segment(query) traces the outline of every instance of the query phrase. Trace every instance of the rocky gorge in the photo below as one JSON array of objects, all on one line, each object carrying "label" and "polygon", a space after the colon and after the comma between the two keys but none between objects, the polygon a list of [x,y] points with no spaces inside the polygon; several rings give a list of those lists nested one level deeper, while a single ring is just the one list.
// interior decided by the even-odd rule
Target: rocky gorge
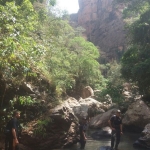
[{"label": "rocky gorge", "polygon": [[76,25],[83,27],[85,30],[83,34],[85,38],[93,43],[100,48],[101,57],[103,58],[103,63],[108,62],[115,60],[120,59],[123,53],[126,49],[126,33],[127,33],[124,27],[124,22],[122,16],[122,12],[125,7],[126,6],[122,3],[123,4],[118,4],[113,0],[78,0],[79,4],[79,10],[77,14],[72,14],[70,18],[72,18],[70,20],[76,23]]},{"label": "rocky gorge", "polygon": [[[127,95],[126,96],[127,92],[123,93],[127,100],[120,105],[112,103],[110,100],[103,102],[97,101],[96,98],[95,93],[92,92],[91,95],[86,95],[84,90],[84,98],[76,99],[72,97],[68,97],[55,107],[51,108],[49,104],[45,103],[46,110],[43,114],[45,122],[47,119],[49,123],[41,122],[41,123],[45,127],[41,126],[40,129],[37,125],[39,124],[39,118],[35,118],[30,121],[25,125],[23,129],[20,147],[21,147],[21,150],[42,150],[40,149],[46,150],[50,149],[69,148],[76,144],[79,139],[79,131],[78,133],[79,123],[80,119],[84,117],[88,118],[89,122],[89,129],[98,129],[98,132],[93,133],[90,138],[97,139],[102,139],[105,137],[110,137],[111,130],[108,125],[108,121],[111,116],[115,113],[118,108],[122,111],[123,125],[123,130],[137,133],[141,133],[141,137],[135,141],[134,146],[137,146],[149,148],[150,146],[149,140],[150,136],[149,130],[150,114],[150,109],[149,104],[145,103],[139,95],[138,99],[137,96]],[[31,114],[30,110],[27,114],[27,119]],[[34,110],[32,106],[32,113]],[[1,145],[1,149],[2,147],[5,145]]]},{"label": "rocky gorge", "polygon": [[[95,129],[100,131],[94,133],[91,137],[94,139],[97,138],[109,137],[111,131],[108,125],[108,119],[115,113],[116,109],[120,109],[122,113],[123,123],[123,130],[137,133],[137,132],[141,133],[141,137],[135,141],[134,146],[138,146],[146,148],[150,148],[150,105],[143,100],[141,95],[132,94],[132,91],[125,91],[122,93],[124,97],[124,101],[120,104],[112,103],[111,97],[108,96],[106,100],[97,99],[96,94],[97,91],[92,90],[89,86],[85,88],[79,99],[73,97],[67,96],[62,99],[57,103],[55,107],[52,107],[52,103],[56,103],[55,99],[47,94],[45,88],[42,91],[39,87],[41,86],[46,87],[47,82],[45,85],[41,84],[33,89],[31,83],[25,83],[21,85],[21,90],[16,89],[11,91],[6,92],[6,94],[9,99],[13,98],[15,94],[25,95],[26,94],[30,95],[36,102],[33,106],[28,106],[22,114],[23,118],[27,123],[22,125],[24,126],[20,146],[22,150],[38,150],[59,149],[70,148],[78,142],[79,136],[78,128],[80,119],[84,117],[88,118],[89,122],[89,129]],[[126,36],[126,32],[124,29],[124,23],[122,17],[122,11],[125,6],[122,4],[118,5],[112,0],[79,0],[79,4],[80,8],[78,14],[71,15],[71,19],[79,25],[86,29],[83,34],[86,38],[100,48],[102,59],[104,59],[100,61],[107,62],[114,60],[119,59],[122,54],[125,50]],[[4,148],[4,141],[2,138],[0,144],[0,149]],[[1,83],[1,89],[4,89]],[[38,114],[36,117],[36,113]]]}]

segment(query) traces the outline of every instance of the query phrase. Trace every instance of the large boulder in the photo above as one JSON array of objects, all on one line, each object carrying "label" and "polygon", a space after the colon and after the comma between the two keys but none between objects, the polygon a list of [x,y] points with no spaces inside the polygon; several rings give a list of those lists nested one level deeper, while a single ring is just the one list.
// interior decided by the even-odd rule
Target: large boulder
[{"label": "large boulder", "polygon": [[103,113],[105,111],[101,108],[103,108],[103,104],[92,98],[88,98],[84,99],[81,98],[79,101],[74,98],[71,97],[69,98],[65,101],[63,102],[63,106],[64,105],[70,108],[78,118],[79,119],[83,117],[90,117],[97,114]]},{"label": "large boulder", "polygon": [[82,91],[82,95],[81,93],[83,99],[93,96],[94,96],[94,92],[92,88],[90,86],[86,86]]},{"label": "large boulder", "polygon": [[[45,120],[43,121],[43,125],[45,126],[38,127],[38,123],[37,121],[31,122],[27,125],[27,127],[24,131],[24,133],[22,137],[22,144],[23,144],[30,147],[34,149],[42,148],[43,150],[50,149],[55,149],[59,148],[68,147],[76,143],[77,143],[78,139],[77,140],[78,134],[78,120],[74,113],[70,107],[68,107],[64,104],[61,104],[59,105],[45,114]],[[50,120],[49,123],[46,123],[48,119]],[[45,137],[42,136],[45,134]],[[34,134],[37,133],[39,134]]]},{"label": "large boulder", "polygon": [[135,142],[133,145],[136,147],[139,147],[146,148],[150,149],[150,123],[148,124],[147,124],[142,132],[141,137],[136,141]]},{"label": "large boulder", "polygon": [[91,119],[89,125],[90,128],[92,128],[96,129],[105,127],[109,125],[108,122],[108,121],[113,114],[115,114],[116,110],[117,109],[112,109],[108,111],[98,115],[92,118]]},{"label": "large boulder", "polygon": [[[52,112],[50,116],[54,121],[55,122],[55,126],[54,128],[57,132],[57,136],[53,136],[57,139],[53,139],[52,142],[56,144],[55,147],[55,148],[64,147],[68,147],[76,143],[77,143],[78,131],[78,119],[75,115],[72,109],[67,105],[66,106],[66,102],[63,103],[52,110],[49,111],[53,111]],[[47,148],[50,148],[52,144],[52,143],[48,143],[47,146]],[[46,143],[46,141],[40,145],[42,146],[40,147],[46,147],[44,143]],[[57,145],[59,145],[60,146],[56,146]],[[55,128],[56,127],[58,128]],[[57,142],[54,142],[55,141]]]},{"label": "large boulder", "polygon": [[141,100],[139,100],[133,103],[129,106],[127,111],[126,112],[124,116],[123,121],[122,121],[125,128],[132,131],[137,131],[135,132],[140,131],[138,132],[142,131],[146,124],[148,124],[150,121],[150,108]]},{"label": "large boulder", "polygon": [[[79,102],[81,106],[80,112],[80,116],[83,116],[92,117],[98,114],[100,114],[106,111],[103,110],[103,104],[100,102],[99,102],[96,100],[92,98],[87,98],[85,99],[80,99]],[[78,113],[77,111],[76,115],[78,116],[79,111]]]}]

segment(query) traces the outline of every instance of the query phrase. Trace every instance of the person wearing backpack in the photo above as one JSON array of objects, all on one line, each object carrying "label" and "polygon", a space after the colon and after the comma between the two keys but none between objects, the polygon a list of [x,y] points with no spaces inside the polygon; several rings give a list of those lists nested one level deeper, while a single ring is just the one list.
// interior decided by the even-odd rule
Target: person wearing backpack
[{"label": "person wearing backpack", "polygon": [[[108,122],[111,129],[112,129],[111,138],[111,149],[113,150],[114,146],[114,142],[115,144],[115,150],[118,150],[118,146],[120,142],[120,138],[122,133],[123,135],[122,128],[122,120],[120,114],[121,116],[121,111],[119,110],[117,110],[116,115],[113,115]],[[115,137],[116,139],[116,144],[115,141]]]},{"label": "person wearing backpack", "polygon": [[19,122],[18,120],[20,117],[20,112],[18,111],[14,111],[13,113],[13,117],[8,123],[6,127],[6,133],[5,146],[5,150],[19,150],[19,145],[18,147],[19,141],[19,133],[20,127],[21,127]]}]

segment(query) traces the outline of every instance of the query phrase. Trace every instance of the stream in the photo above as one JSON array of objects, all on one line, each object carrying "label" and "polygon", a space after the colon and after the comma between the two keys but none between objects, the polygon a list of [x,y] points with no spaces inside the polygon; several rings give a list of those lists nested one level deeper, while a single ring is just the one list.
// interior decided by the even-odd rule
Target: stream
[{"label": "stream", "polygon": [[[134,133],[125,132],[121,137],[121,139],[118,149],[121,150],[147,150],[143,148],[135,148],[134,149],[133,144],[140,136],[140,134]],[[87,142],[85,148],[85,150],[100,150],[100,147],[103,146],[110,146],[110,138],[107,137],[107,138],[96,140],[92,138],[91,139],[91,135],[90,137],[91,133],[95,132],[95,129],[94,131],[90,130],[89,132],[88,130],[87,137],[88,137]],[[71,148],[69,150],[79,150],[80,145],[79,144],[78,142],[76,145],[75,145]],[[69,149],[65,149],[67,150]]]}]

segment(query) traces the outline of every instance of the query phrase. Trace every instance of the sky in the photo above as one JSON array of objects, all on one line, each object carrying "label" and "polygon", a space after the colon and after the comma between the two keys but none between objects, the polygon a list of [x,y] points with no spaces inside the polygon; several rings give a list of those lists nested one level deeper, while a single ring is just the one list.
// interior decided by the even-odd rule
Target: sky
[{"label": "sky", "polygon": [[69,14],[73,13],[77,13],[79,8],[78,4],[78,0],[57,0],[58,7],[62,10],[67,10]]}]

